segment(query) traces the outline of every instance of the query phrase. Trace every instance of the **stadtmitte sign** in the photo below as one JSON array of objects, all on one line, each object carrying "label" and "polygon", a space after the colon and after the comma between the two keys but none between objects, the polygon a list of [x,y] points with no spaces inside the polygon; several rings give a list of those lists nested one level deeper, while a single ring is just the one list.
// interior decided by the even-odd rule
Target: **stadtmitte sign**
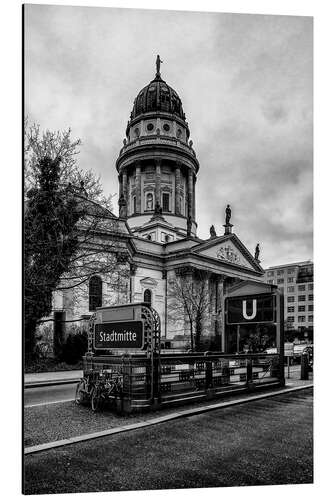
[{"label": "stadtmitte sign", "polygon": [[109,350],[116,349],[142,349],[144,341],[143,328],[143,321],[122,321],[120,322],[114,322],[100,323],[95,325],[94,334],[94,348],[97,349]]}]

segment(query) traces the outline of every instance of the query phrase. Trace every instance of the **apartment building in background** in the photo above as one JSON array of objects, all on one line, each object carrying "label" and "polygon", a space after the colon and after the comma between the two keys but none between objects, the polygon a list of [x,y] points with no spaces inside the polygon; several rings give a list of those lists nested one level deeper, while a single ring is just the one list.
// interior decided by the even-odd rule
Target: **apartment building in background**
[{"label": "apartment building in background", "polygon": [[265,282],[276,285],[284,291],[285,301],[285,328],[286,332],[296,330],[299,338],[306,338],[313,340],[314,302],[314,277],[313,262],[309,260],[310,261],[298,262],[270,267],[265,270]]}]

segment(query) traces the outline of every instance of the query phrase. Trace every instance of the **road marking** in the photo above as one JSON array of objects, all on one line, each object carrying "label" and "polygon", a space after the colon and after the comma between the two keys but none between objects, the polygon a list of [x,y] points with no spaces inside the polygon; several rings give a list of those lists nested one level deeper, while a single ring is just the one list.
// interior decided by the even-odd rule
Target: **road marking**
[{"label": "road marking", "polygon": [[249,402],[267,398],[295,392],[303,389],[313,388],[313,383],[311,384],[279,390],[247,397],[226,402],[222,402],[188,410],[182,410],[166,415],[150,419],[146,421],[113,428],[97,432],[69,438],[52,442],[32,446],[24,448],[24,455],[28,455],[39,452],[74,444],[74,443],[92,440],[98,438],[146,427],[181,418],[199,414],[214,410]]},{"label": "road marking", "polygon": [[69,402],[74,400],[72,397],[71,399],[67,399],[55,401],[47,402],[38,403],[34,404],[24,405],[24,408],[28,408],[42,406],[53,404]]}]

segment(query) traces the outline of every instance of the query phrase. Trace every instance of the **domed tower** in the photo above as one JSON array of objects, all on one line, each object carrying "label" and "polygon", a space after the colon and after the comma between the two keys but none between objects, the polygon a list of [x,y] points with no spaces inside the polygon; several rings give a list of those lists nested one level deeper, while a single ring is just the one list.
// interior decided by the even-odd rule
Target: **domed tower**
[{"label": "domed tower", "polygon": [[126,131],[126,135],[116,165],[119,176],[119,216],[125,218],[135,235],[163,243],[190,236],[195,236],[197,225],[195,221],[195,188],[199,164],[192,146],[189,129],[179,96],[160,76],[160,59],[157,55],[155,78],[141,90],[135,100]]}]

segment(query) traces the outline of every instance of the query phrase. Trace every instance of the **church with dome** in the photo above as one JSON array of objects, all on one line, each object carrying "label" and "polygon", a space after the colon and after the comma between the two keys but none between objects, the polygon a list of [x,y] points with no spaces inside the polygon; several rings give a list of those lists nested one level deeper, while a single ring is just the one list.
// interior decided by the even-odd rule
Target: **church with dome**
[{"label": "church with dome", "polygon": [[175,318],[172,302],[176,300],[171,284],[179,275],[200,275],[205,282],[205,289],[209,302],[202,319],[202,338],[210,339],[219,338],[221,349],[225,351],[224,318],[224,300],[230,288],[243,282],[263,282],[264,272],[260,264],[258,251],[253,256],[233,231],[231,208],[227,206],[223,235],[218,236],[213,226],[207,232],[211,236],[204,240],[197,236],[196,205],[196,194],[200,186],[200,165],[190,135],[190,130],[179,94],[161,77],[160,67],[161,59],[157,56],[155,78],[137,94],[126,128],[125,137],[115,165],[115,170],[119,183],[119,216],[110,213],[109,221],[102,236],[104,243],[110,242],[110,253],[114,253],[115,265],[110,272],[90,277],[89,281],[72,290],[55,293],[54,311],[62,311],[68,321],[86,318],[94,312],[97,307],[134,302],[149,302],[159,314],[161,319],[161,337],[165,346],[172,348],[182,348],[189,344],[190,321],[183,305],[184,316]]}]

